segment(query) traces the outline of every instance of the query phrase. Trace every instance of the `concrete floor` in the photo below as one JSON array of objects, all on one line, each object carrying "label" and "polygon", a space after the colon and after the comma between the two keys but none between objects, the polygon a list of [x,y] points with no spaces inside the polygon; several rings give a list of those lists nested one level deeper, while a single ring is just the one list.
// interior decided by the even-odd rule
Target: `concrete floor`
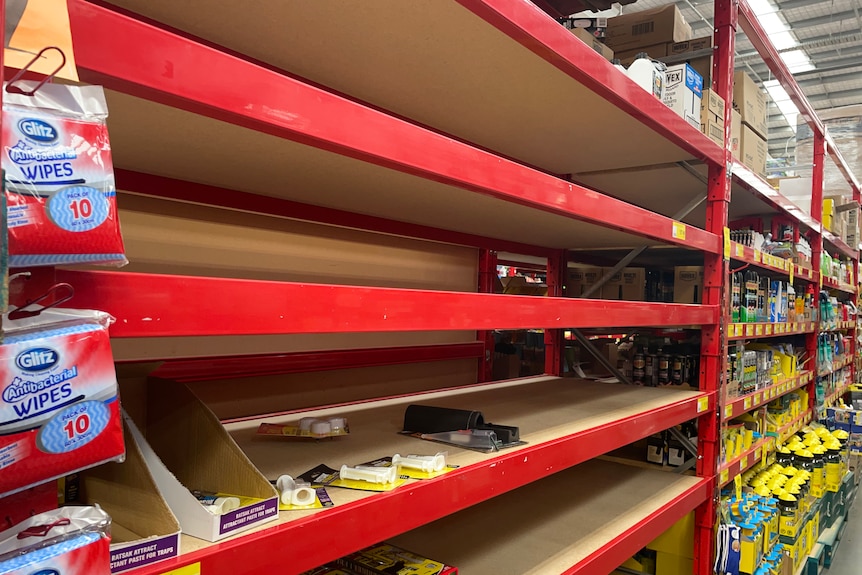
[{"label": "concrete floor", "polygon": [[824,575],[862,575],[862,504],[862,500],[857,500],[851,508],[849,515],[848,524],[830,569],[824,571]]}]

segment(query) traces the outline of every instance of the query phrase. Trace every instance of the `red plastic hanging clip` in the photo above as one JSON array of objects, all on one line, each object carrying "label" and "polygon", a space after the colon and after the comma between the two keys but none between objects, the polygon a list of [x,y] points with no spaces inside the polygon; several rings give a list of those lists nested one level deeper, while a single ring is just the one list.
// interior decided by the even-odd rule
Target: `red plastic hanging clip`
[{"label": "red plastic hanging clip", "polygon": [[[48,309],[55,307],[70,300],[74,295],[74,287],[67,283],[58,283],[53,286],[46,292],[34,300],[28,300],[25,305],[8,313],[9,320],[17,320],[36,316]],[[25,308],[36,305],[40,305],[37,309],[29,310]]]},{"label": "red plastic hanging clip", "polygon": [[70,518],[61,518],[54,522],[49,524],[38,525],[32,526],[18,533],[17,539],[24,539],[28,537],[44,537],[54,528],[60,526],[67,526],[71,524]]},{"label": "red plastic hanging clip", "polygon": [[[18,71],[12,79],[7,83],[6,92],[28,96],[32,96],[46,83],[52,80],[55,76],[66,64],[66,58],[65,54],[59,47],[53,46],[48,46],[39,51],[22,69]],[[43,78],[32,90],[25,90],[13,84],[23,77],[23,76],[35,62],[37,62],[48,50],[55,50],[60,53],[61,59],[61,64],[48,75]]]}]

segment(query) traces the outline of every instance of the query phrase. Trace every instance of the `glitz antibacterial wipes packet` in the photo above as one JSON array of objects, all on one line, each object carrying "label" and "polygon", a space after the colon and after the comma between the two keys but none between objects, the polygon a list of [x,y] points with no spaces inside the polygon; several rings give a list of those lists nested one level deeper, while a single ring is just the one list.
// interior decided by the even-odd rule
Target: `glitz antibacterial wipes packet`
[{"label": "glitz antibacterial wipes packet", "polygon": [[4,340],[0,348],[0,496],[101,463],[122,458],[124,451],[123,433],[118,394],[118,388],[107,328],[111,316],[102,312],[65,309],[45,310],[36,317],[14,320],[3,317]]},{"label": "glitz antibacterial wipes packet", "polygon": [[106,122],[107,104],[101,87],[45,84],[31,96],[5,92],[3,99],[2,139],[4,148],[2,160],[5,177],[10,267],[94,263],[121,265],[126,262],[119,224],[111,150]]}]

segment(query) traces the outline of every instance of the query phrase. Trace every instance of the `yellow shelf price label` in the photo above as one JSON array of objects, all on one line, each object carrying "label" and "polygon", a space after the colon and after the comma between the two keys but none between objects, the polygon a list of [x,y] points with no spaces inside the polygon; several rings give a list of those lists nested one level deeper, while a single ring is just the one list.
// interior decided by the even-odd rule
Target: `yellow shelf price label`
[{"label": "yellow shelf price label", "polygon": [[201,575],[200,562],[169,571],[164,572],[160,575]]},{"label": "yellow shelf price label", "polygon": [[740,469],[741,471],[748,466],[748,455],[746,455],[741,458],[740,463]]},{"label": "yellow shelf price label", "polygon": [[761,263],[761,254],[760,250],[754,249],[754,256],[753,258],[755,263]]},{"label": "yellow shelf price label", "polygon": [[772,335],[773,333],[773,325],[771,324],[769,324],[765,326],[765,335]]},{"label": "yellow shelf price label", "polygon": [[709,401],[709,397],[699,397],[697,404],[697,413],[701,413],[708,410]]},{"label": "yellow shelf price label", "polygon": [[723,254],[725,260],[729,260],[731,256],[731,245],[730,230],[728,227],[724,227],[723,232],[724,239],[723,244],[724,250]]},{"label": "yellow shelf price label", "polygon": [[725,469],[720,472],[720,482],[721,484],[725,484],[728,480],[729,476],[729,472],[728,469]]},{"label": "yellow shelf price label", "polygon": [[681,222],[674,221],[672,224],[672,237],[679,240],[686,240],[686,225]]},{"label": "yellow shelf price label", "polygon": [[743,404],[744,408],[746,411],[750,409],[752,405],[752,398],[747,396],[744,400]]},{"label": "yellow shelf price label", "polygon": [[736,256],[739,258],[744,258],[745,254],[745,249],[743,245],[741,244],[736,244],[735,246]]},{"label": "yellow shelf price label", "polygon": [[794,265],[788,259],[787,264],[788,262],[787,268],[789,276],[789,284],[793,285],[794,279]]},{"label": "yellow shelf price label", "polygon": [[755,335],[758,336],[762,336],[763,334],[763,327],[765,327],[761,324],[757,324],[755,327]]},{"label": "yellow shelf price label", "polygon": [[733,404],[729,404],[725,406],[725,419],[730,419],[733,415],[734,409]]},{"label": "yellow shelf price label", "polygon": [[753,403],[756,405],[761,403],[761,395],[760,393],[756,393],[754,396]]},{"label": "yellow shelf price label", "polygon": [[748,325],[745,325],[745,336],[752,336],[754,332],[754,326],[750,324],[746,324]]}]

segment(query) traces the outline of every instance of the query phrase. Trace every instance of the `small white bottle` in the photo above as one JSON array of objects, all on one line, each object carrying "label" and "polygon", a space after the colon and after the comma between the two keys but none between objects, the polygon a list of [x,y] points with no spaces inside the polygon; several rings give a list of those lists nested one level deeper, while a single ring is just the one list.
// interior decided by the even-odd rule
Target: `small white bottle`
[{"label": "small white bottle", "polygon": [[664,91],[664,65],[649,58],[646,52],[642,52],[637,55],[635,60],[629,67],[627,71],[628,76],[646,91],[663,101]]}]

